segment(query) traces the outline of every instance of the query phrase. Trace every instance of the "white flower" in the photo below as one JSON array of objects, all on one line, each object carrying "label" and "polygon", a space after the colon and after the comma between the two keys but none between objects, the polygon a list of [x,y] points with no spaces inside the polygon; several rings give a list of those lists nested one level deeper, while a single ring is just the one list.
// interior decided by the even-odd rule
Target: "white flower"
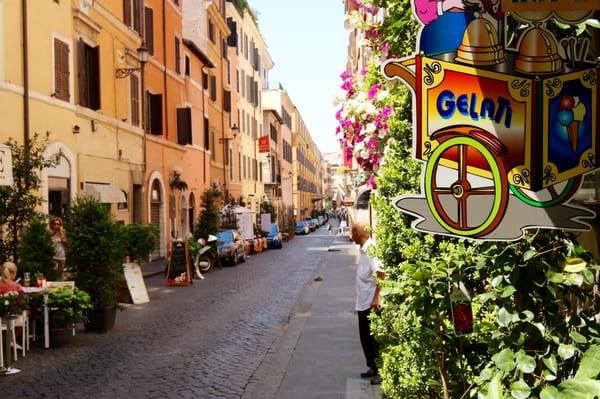
[{"label": "white flower", "polygon": [[9,301],[7,300],[5,300],[4,305],[7,306],[9,305]]},{"label": "white flower", "polygon": [[365,132],[368,133],[373,133],[377,129],[375,124],[373,123],[368,123],[364,128]]},{"label": "white flower", "polygon": [[376,98],[377,98],[378,101],[382,101],[386,98],[388,97],[389,93],[387,90],[380,90],[377,94]]},{"label": "white flower", "polygon": [[365,150],[362,150],[360,154],[361,158],[366,159],[370,158],[369,157],[369,153]]}]

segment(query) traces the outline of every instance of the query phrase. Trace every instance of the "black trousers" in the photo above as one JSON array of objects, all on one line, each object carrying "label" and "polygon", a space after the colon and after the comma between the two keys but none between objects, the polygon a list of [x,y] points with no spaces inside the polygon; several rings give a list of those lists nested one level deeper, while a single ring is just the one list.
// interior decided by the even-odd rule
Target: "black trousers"
[{"label": "black trousers", "polygon": [[377,371],[376,360],[378,356],[378,346],[376,341],[373,335],[371,335],[370,328],[370,322],[368,319],[369,314],[371,313],[371,308],[363,311],[358,311],[358,317],[359,331],[361,344],[366,360],[367,366],[376,372]]}]

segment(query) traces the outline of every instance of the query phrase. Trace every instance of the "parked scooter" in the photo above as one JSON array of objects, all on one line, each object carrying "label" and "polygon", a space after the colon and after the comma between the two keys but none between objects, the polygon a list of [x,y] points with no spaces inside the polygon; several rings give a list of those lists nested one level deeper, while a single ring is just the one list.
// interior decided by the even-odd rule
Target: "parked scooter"
[{"label": "parked scooter", "polygon": [[197,277],[203,279],[203,277],[201,273],[205,273],[211,270],[215,266],[221,267],[219,258],[218,253],[218,248],[217,244],[218,238],[213,235],[209,235],[207,240],[202,239],[202,238],[197,241],[202,245],[194,261],[195,272]]}]

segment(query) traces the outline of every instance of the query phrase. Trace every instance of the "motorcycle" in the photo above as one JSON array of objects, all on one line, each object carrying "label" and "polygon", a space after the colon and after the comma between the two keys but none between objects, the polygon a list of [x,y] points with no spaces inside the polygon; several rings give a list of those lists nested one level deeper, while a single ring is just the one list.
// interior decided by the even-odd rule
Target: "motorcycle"
[{"label": "motorcycle", "polygon": [[221,267],[218,253],[217,244],[218,238],[213,235],[209,235],[207,240],[200,238],[198,241],[200,248],[194,260],[194,266],[197,278],[203,279],[202,273],[205,273],[209,271],[215,266]]}]

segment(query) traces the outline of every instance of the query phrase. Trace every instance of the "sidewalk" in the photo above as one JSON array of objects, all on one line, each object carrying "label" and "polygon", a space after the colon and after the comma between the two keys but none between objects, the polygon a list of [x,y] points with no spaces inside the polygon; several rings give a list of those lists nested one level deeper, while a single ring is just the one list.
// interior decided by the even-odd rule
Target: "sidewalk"
[{"label": "sidewalk", "polygon": [[381,397],[380,387],[370,385],[370,379],[361,379],[359,374],[367,369],[359,340],[357,315],[354,311],[355,295],[356,249],[345,237],[332,237],[332,242],[312,283],[308,284],[297,304],[296,309],[283,335],[268,354],[246,388],[246,393],[243,398],[279,398],[283,399],[332,398],[367,399]]},{"label": "sidewalk", "polygon": [[151,262],[141,265],[142,274],[144,278],[147,278],[166,273],[165,272],[166,266],[166,258],[160,258]]}]

